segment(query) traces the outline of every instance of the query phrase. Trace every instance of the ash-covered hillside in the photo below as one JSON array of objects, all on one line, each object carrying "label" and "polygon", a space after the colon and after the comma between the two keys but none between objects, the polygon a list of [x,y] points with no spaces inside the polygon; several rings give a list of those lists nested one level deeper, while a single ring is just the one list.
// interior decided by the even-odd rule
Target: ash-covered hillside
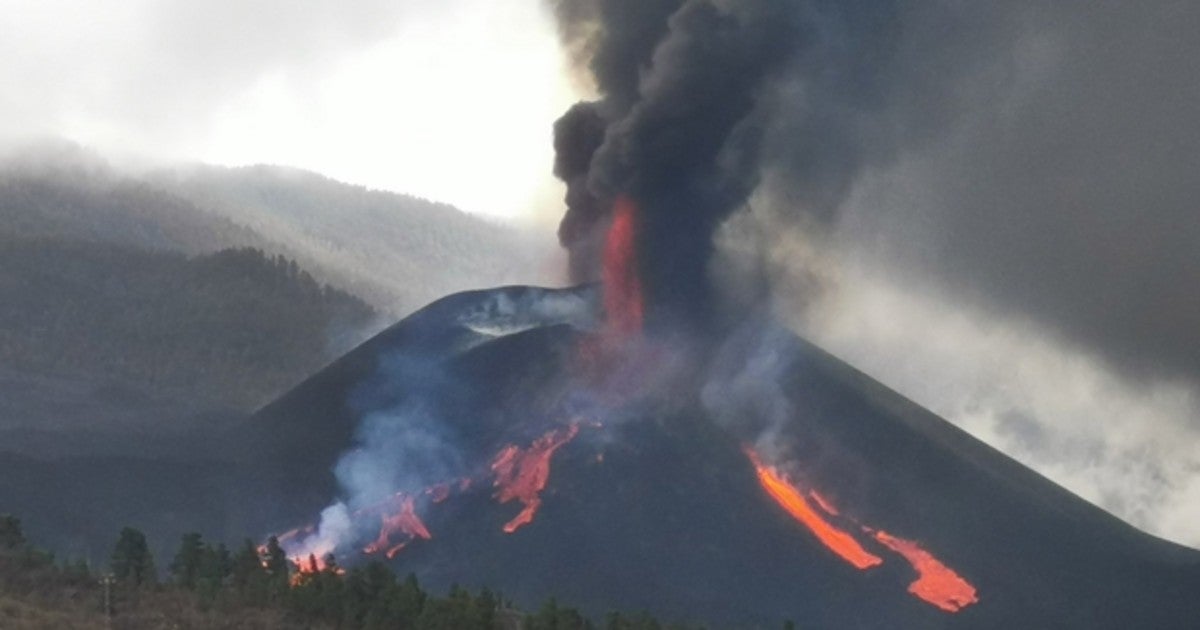
[{"label": "ash-covered hillside", "polygon": [[347,344],[336,336],[370,327],[377,315],[370,306],[345,292],[318,284],[310,274],[282,256],[269,257],[258,249],[226,249],[189,258],[181,253],[145,250],[105,243],[0,236],[0,359],[7,370],[23,374],[43,374],[86,379],[93,375],[112,385],[134,384],[146,393],[190,397],[200,404],[252,409],[324,365],[331,354]]},{"label": "ash-covered hillside", "polygon": [[698,344],[619,336],[599,321],[594,291],[554,292],[517,287],[448,297],[390,328],[250,418],[243,462],[264,467],[230,505],[254,504],[239,527],[275,533],[298,559],[332,553],[343,567],[381,557],[432,584],[501,584],[518,603],[555,595],[593,612],[645,607],[663,617],[735,627],[766,627],[785,617],[813,627],[905,628],[1192,628],[1200,617],[1200,606],[1191,595],[1200,585],[1200,553],[1141,533],[762,317],[750,317],[716,342]]}]

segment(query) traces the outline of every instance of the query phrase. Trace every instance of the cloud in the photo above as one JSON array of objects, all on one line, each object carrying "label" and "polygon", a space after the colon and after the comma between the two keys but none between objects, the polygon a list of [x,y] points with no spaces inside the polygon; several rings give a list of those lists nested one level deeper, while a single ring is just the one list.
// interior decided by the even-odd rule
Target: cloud
[{"label": "cloud", "polygon": [[206,114],[231,94],[247,89],[263,74],[292,72],[301,74],[346,52],[368,46],[395,32],[412,7],[403,3],[365,2],[348,5],[325,1],[305,3],[303,7],[273,0],[203,2],[137,0],[117,5],[91,6],[57,0],[34,3],[6,1],[0,21],[0,36],[8,62],[0,73],[8,85],[21,86],[0,103],[0,123],[9,135],[22,132],[59,133],[88,126],[107,127],[109,134],[137,128],[143,136],[173,136],[204,125]]},{"label": "cloud", "polygon": [[951,134],[905,151],[898,161],[865,174],[840,223],[841,237],[883,266],[898,265],[983,308],[1037,320],[1065,338],[1093,349],[1115,369],[1133,378],[1200,380],[1200,247],[1200,222],[1196,208],[1200,184],[1193,171],[1200,160],[1200,126],[1193,112],[1200,91],[1199,42],[1190,25],[1200,24],[1200,5],[1173,2],[1103,3],[1039,8],[1024,15],[994,83],[984,89],[985,99],[959,115]]},{"label": "cloud", "polygon": [[463,0],[336,3],[326,0],[292,3],[268,0],[198,2],[139,0],[106,5],[50,0],[0,0],[0,82],[13,87],[0,96],[0,141],[20,143],[39,136],[62,137],[99,150],[116,162],[204,161],[228,165],[273,163],[313,170],[347,182],[440,200],[472,212],[515,218],[536,216],[556,204],[551,174],[550,122],[573,97],[563,75],[548,12],[536,4]]},{"label": "cloud", "polygon": [[1066,341],[1041,325],[955,304],[925,289],[843,268],[838,288],[829,292],[794,323],[820,345],[917,402],[1081,496],[1149,532],[1200,548],[1200,536],[1194,526],[1200,507],[1200,432],[1191,420],[1200,416],[1200,397],[1195,388],[1183,383],[1129,381],[1088,348]]}]

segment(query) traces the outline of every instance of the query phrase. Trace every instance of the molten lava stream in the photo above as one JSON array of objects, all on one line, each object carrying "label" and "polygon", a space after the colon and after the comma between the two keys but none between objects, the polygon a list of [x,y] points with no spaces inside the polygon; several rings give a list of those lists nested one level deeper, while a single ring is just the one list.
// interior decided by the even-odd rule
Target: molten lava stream
[{"label": "molten lava stream", "polygon": [[[431,539],[432,537],[425,525],[416,514],[414,498],[402,493],[395,496],[393,500],[398,502],[399,510],[393,514],[381,513],[381,528],[378,538],[363,549],[364,554],[372,554],[386,551],[387,557],[392,558],[410,541],[416,538]],[[407,537],[398,544],[394,543],[393,539],[402,536]]]},{"label": "molten lava stream", "polygon": [[908,591],[919,598],[949,612],[955,612],[978,601],[975,587],[966,581],[913,541],[895,537],[883,531],[874,531],[873,536],[879,542],[904,557],[918,573],[918,579],[909,585]]},{"label": "molten lava stream", "polygon": [[502,504],[517,499],[524,507],[519,514],[503,526],[503,532],[512,533],[522,526],[530,523],[541,504],[540,493],[544,488],[549,478],[551,458],[556,450],[578,435],[579,425],[574,423],[566,427],[552,430],[535,440],[528,448],[523,450],[515,445],[506,446],[493,460],[491,468],[495,475],[496,499]]},{"label": "molten lava stream", "polygon": [[883,563],[881,558],[867,551],[848,533],[839,529],[824,519],[808,502],[801,491],[791,485],[789,481],[774,468],[764,464],[755,452],[747,448],[746,453],[755,467],[760,484],[772,499],[787,511],[791,516],[810,530],[820,542],[851,565],[859,569],[866,569]]}]

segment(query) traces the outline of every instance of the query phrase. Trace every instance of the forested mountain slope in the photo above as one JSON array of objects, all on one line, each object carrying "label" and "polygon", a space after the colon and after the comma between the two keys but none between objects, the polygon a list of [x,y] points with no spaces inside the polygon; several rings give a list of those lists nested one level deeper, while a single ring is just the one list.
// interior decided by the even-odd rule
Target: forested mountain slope
[{"label": "forested mountain slope", "polygon": [[399,316],[447,294],[468,289],[531,281],[552,282],[556,249],[552,235],[537,237],[505,225],[468,215],[451,206],[405,195],[345,184],[311,172],[262,165],[242,168],[194,167],[158,172],[149,180],[189,201],[272,237],[286,247],[283,251],[328,280]]},{"label": "forested mountain slope", "polygon": [[108,381],[137,383],[147,392],[171,393],[203,403],[250,409],[322,366],[328,357],[348,344],[344,337],[371,324],[375,312],[358,298],[320,284],[293,262],[252,249],[229,249],[194,257],[98,242],[0,237],[0,360],[13,370],[78,376],[101,375]]},{"label": "forested mountain slope", "polygon": [[[0,387],[38,375],[60,380],[45,389],[48,403],[65,389],[116,388],[129,395],[185,399],[188,406],[250,409],[287,388],[399,316],[444,293],[516,279],[535,280],[554,240],[535,248],[521,231],[475,218],[443,204],[340,183],[313,173],[275,167],[187,167],[138,173],[113,166],[99,155],[67,142],[42,142],[0,153],[0,370],[16,377],[0,380]],[[58,412],[22,391],[23,409],[36,408],[21,419],[25,427]],[[4,411],[0,406],[0,427],[14,425]]]}]

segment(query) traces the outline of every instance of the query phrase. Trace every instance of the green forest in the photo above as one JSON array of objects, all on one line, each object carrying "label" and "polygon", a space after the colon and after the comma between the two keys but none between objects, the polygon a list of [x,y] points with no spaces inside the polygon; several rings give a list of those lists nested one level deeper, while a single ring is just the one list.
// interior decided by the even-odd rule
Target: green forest
[{"label": "green forest", "polygon": [[185,397],[195,402],[254,408],[321,367],[332,356],[359,339],[353,335],[370,324],[376,313],[359,299],[319,283],[293,261],[252,248],[229,249],[190,257],[180,253],[145,250],[98,242],[19,238],[0,235],[0,362],[18,370],[87,376],[101,374],[107,379],[135,383],[145,391]]},{"label": "green forest", "polygon": [[0,372],[61,376],[73,382],[138,391],[195,411],[216,408],[249,411],[272,399],[387,324],[437,298],[463,290],[535,279],[553,239],[540,246],[516,229],[483,221],[444,204],[337,182],[313,173],[269,166],[235,168],[187,166],[137,173],[120,170],[89,150],[67,143],[47,142],[0,161]]},{"label": "green forest", "polygon": [[127,527],[118,534],[107,567],[95,568],[82,562],[62,561],[29,543],[19,518],[0,514],[0,627],[13,630],[52,628],[146,630],[173,628],[271,629],[296,628],[362,630],[687,630],[698,626],[661,622],[649,614],[612,612],[594,620],[550,597],[534,610],[519,610],[499,592],[484,588],[474,592],[453,585],[444,596],[425,591],[414,574],[401,579],[380,561],[343,570],[331,555],[304,570],[288,559],[274,537],[260,547],[248,539],[234,549],[206,542],[199,533],[182,534],[176,554],[163,566],[155,560],[141,531]]}]

